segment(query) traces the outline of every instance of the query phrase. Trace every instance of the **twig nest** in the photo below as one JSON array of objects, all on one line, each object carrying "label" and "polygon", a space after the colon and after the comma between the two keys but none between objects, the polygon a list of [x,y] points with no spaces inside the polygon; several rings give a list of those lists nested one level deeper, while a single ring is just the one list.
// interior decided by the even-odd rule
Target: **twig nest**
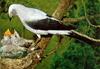
[{"label": "twig nest", "polygon": [[8,29],[4,35],[3,39],[1,40],[1,44],[2,46],[0,48],[0,69],[24,69],[31,65],[33,63],[34,59],[33,60],[34,56],[37,56],[35,52],[36,51],[32,51],[30,54],[28,51],[29,47],[33,44],[34,44],[33,40],[28,40],[21,37],[19,35],[15,30],[13,35],[11,32],[10,34],[10,32]]},{"label": "twig nest", "polygon": [[4,58],[0,58],[0,69],[24,69],[28,67],[32,64],[33,60],[33,57],[34,53],[31,53],[29,54],[25,57],[20,59],[16,59]]},{"label": "twig nest", "polygon": [[7,58],[5,57],[14,58],[20,58],[25,57],[28,53],[26,49],[22,47],[17,46],[19,47],[15,46],[15,47],[11,45],[12,46],[8,45],[4,45],[6,46],[2,46],[0,49],[0,56],[4,58],[4,57]]},{"label": "twig nest", "polygon": [[33,41],[34,40],[28,40],[21,37],[20,37],[18,33],[14,30],[14,33],[12,34],[9,29],[4,33],[4,36],[2,40],[1,41],[2,48],[1,46],[0,51],[0,55],[1,57],[5,57],[9,58],[7,57],[12,58],[20,58],[25,57],[28,53],[27,48],[25,47],[27,43],[27,46],[31,45]]}]

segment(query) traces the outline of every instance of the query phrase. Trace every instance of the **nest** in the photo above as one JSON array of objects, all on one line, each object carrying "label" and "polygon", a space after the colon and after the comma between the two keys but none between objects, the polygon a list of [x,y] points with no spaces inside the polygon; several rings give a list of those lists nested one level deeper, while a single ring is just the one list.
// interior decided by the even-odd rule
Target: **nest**
[{"label": "nest", "polygon": [[38,57],[39,53],[35,52],[37,51],[33,51],[29,53],[28,54],[28,55],[22,58],[17,59],[7,58],[0,58],[0,69],[34,69],[35,65],[39,62],[40,62],[41,58]]},{"label": "nest", "polygon": [[[10,34],[8,29],[5,37],[5,34],[4,37],[1,41],[1,43],[3,46],[1,47],[5,47],[3,49],[3,53],[5,53],[14,52],[12,51],[17,49],[16,47],[15,49],[16,46],[19,47],[18,50],[17,51],[21,48],[24,48],[22,49],[28,51],[28,54],[26,56],[22,57],[18,58],[20,57],[15,58],[11,58],[11,55],[10,57],[6,56],[7,57],[4,56],[0,57],[0,69],[34,69],[35,64],[39,62],[41,59],[39,55],[41,54],[37,53],[40,51],[38,49],[38,51],[33,49],[33,48],[34,43],[33,40],[28,40],[20,37],[18,33],[15,31],[15,34],[12,35],[11,32]],[[9,44],[11,46],[12,45],[11,49],[10,47],[9,49]],[[13,35],[14,37],[15,38],[12,37]],[[15,35],[17,36],[14,36]],[[9,37],[11,38],[8,38]],[[13,47],[15,48],[12,48]]]},{"label": "nest", "polygon": [[31,65],[33,61],[32,57],[33,58],[34,57],[30,55],[35,55],[35,53],[33,54],[29,54],[25,57],[20,59],[15,59],[5,58],[1,58],[0,61],[0,69],[24,69]]}]

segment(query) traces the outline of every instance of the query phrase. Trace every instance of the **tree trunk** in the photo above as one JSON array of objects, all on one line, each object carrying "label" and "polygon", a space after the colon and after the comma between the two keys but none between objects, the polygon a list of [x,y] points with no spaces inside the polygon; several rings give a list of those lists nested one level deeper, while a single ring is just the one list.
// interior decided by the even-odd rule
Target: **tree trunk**
[{"label": "tree trunk", "polygon": [[67,11],[72,4],[73,2],[73,0],[60,0],[60,2],[57,8],[53,14],[53,18],[54,17],[60,20],[60,18],[61,20],[64,14],[66,10]]}]

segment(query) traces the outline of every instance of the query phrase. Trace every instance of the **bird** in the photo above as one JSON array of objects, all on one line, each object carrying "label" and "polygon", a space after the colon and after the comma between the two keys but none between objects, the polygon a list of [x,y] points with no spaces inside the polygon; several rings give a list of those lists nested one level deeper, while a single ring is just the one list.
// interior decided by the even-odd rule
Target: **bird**
[{"label": "bird", "polygon": [[39,39],[41,39],[41,36],[44,35],[54,34],[59,35],[70,35],[71,31],[71,30],[76,29],[75,27],[71,26],[72,25],[67,26],[63,24],[62,23],[61,21],[55,18],[49,16],[48,14],[41,10],[35,8],[27,7],[21,4],[12,4],[9,6],[8,13],[9,17],[11,20],[13,16],[15,16],[19,17],[19,18],[21,22],[27,30],[31,31],[31,32],[36,34]]}]

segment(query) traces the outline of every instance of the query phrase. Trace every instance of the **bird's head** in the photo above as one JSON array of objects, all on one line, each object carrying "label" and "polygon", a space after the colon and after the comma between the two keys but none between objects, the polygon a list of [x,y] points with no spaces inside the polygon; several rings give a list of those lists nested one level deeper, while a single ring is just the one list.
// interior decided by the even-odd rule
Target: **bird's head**
[{"label": "bird's head", "polygon": [[14,5],[10,5],[8,11],[9,19],[11,20],[13,16],[15,16],[17,14],[16,11],[16,5],[12,4]]},{"label": "bird's head", "polygon": [[24,5],[18,4],[13,4],[9,6],[8,13],[10,19],[11,21],[12,17],[17,15],[18,8],[22,7]]},{"label": "bird's head", "polygon": [[8,28],[4,33],[4,36],[8,36],[8,37],[12,35],[12,34]]}]

